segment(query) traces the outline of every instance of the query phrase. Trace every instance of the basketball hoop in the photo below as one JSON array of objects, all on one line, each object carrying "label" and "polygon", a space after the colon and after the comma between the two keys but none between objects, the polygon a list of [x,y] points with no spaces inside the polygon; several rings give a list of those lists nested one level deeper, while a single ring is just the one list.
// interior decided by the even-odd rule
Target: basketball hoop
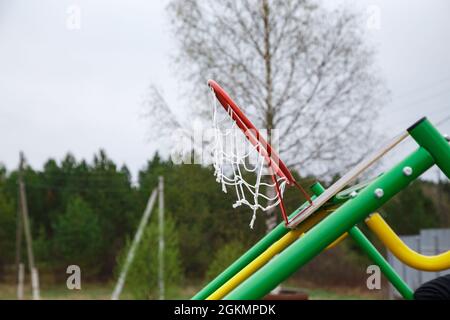
[{"label": "basketball hoop", "polygon": [[[281,214],[287,227],[290,223],[283,201],[283,196],[286,186],[293,186],[299,189],[311,206],[312,201],[309,195],[296,181],[287,167],[263,136],[226,92],[214,80],[209,80],[208,84],[211,90],[213,113],[214,139],[213,150],[213,163],[215,171],[216,180],[222,184],[222,190],[226,193],[228,187],[235,188],[237,199],[233,207],[237,207],[241,205],[247,205],[254,211],[250,224],[251,229],[253,227],[258,209],[266,211],[280,204]],[[272,182],[263,181],[266,174],[270,176]],[[302,211],[291,219],[296,218],[304,212]],[[223,108],[219,107],[218,101]],[[304,210],[310,207],[308,205]]]}]

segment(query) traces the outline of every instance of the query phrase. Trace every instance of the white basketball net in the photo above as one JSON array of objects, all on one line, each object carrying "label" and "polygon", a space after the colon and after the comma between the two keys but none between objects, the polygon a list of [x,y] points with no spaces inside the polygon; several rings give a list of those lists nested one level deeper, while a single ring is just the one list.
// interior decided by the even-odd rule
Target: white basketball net
[{"label": "white basketball net", "polygon": [[[252,219],[249,225],[253,230],[257,210],[260,209],[266,211],[278,205],[281,202],[277,195],[275,183],[268,183],[270,176],[265,157],[257,151],[257,146],[249,142],[246,137],[231,116],[233,112],[232,108],[228,107],[227,113],[216,97],[212,88],[211,90],[211,97],[213,108],[213,124],[214,138],[212,148],[213,165],[215,170],[214,174],[217,182],[221,183],[223,192],[227,193],[229,188],[234,189],[237,197],[236,201],[233,205],[233,208],[243,205],[249,206],[253,211]],[[281,198],[286,185],[286,178],[275,176],[278,182]]]}]

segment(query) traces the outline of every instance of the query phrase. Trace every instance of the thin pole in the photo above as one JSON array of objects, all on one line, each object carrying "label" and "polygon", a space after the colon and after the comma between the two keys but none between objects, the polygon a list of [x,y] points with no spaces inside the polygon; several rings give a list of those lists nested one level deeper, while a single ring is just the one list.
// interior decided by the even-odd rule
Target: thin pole
[{"label": "thin pole", "polygon": [[159,268],[158,277],[159,295],[159,299],[162,300],[164,299],[164,268],[164,180],[162,176],[159,176],[159,183],[158,187],[159,191]]},{"label": "thin pole", "polygon": [[412,289],[408,286],[406,282],[397,274],[395,270],[384,258],[367,238],[359,229],[359,228],[355,226],[348,231],[350,235],[366,253],[373,262],[378,265],[380,269],[389,281],[406,300],[411,300],[414,298]]},{"label": "thin pole", "polygon": [[25,157],[22,151],[20,154],[19,179],[19,187],[21,210],[26,242],[27,246],[27,250],[29,269],[31,276],[31,280],[33,300],[39,300],[40,296],[39,291],[39,286],[38,273],[36,267],[35,269],[34,256],[32,246],[32,237],[30,229],[28,210],[26,196],[25,185],[23,177],[23,173],[25,162]]},{"label": "thin pole", "polygon": [[[24,266],[22,262],[22,255],[21,251],[22,243],[22,236],[23,238],[22,232],[23,228],[22,225],[21,210],[18,206],[16,221],[16,258],[15,265],[16,263],[17,283],[17,300],[23,300],[23,292],[24,270]],[[18,192],[18,198],[20,198],[20,192]]]},{"label": "thin pole", "polygon": [[157,189],[154,189],[152,192],[147,204],[146,208],[142,217],[137,231],[135,235],[131,246],[129,251],[123,268],[121,272],[113,293],[111,297],[112,300],[118,300],[123,288],[126,278],[128,270],[134,258],[135,252],[142,237],[145,226],[146,226],[152,211],[152,209],[156,200],[157,193]]},{"label": "thin pole", "polygon": [[17,299],[19,300],[23,300],[24,298],[24,281],[25,271],[25,267],[23,263],[19,263],[17,273],[18,271],[17,288]]}]

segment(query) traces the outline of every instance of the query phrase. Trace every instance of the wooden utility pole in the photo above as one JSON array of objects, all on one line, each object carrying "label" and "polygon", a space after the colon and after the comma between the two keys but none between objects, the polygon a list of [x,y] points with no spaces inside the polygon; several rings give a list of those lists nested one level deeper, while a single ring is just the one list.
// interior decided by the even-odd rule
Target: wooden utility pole
[{"label": "wooden utility pole", "polygon": [[[17,300],[24,300],[23,292],[24,276],[24,265],[22,261],[21,246],[22,248],[22,224],[21,211],[19,206],[17,210],[16,229],[16,258],[15,265],[16,263],[17,281]],[[20,198],[20,194],[18,191],[18,198]]]},{"label": "wooden utility pole", "polygon": [[[24,229],[27,248],[27,252],[29,269],[31,276],[32,295],[34,300],[39,300],[40,296],[39,291],[39,281],[37,269],[35,268],[33,251],[32,246],[32,236],[30,230],[29,218],[28,211],[24,179],[24,172],[25,160],[24,155],[21,151],[20,155],[19,176],[19,187],[20,207],[22,223]],[[20,255],[20,249],[18,249],[19,253]],[[20,273],[19,275],[19,281],[20,279]]]},{"label": "wooden utility pole", "polygon": [[159,233],[159,268],[158,276],[159,298],[161,300],[163,300],[165,294],[164,289],[164,180],[162,176],[160,176],[159,179],[158,189],[159,193]]}]

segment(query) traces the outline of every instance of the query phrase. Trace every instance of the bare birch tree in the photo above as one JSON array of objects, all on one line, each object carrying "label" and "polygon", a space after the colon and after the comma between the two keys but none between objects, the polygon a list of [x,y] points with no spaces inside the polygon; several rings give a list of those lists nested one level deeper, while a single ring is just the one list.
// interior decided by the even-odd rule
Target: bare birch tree
[{"label": "bare birch tree", "polygon": [[232,96],[258,128],[278,129],[280,134],[280,156],[291,169],[322,177],[342,173],[343,169],[359,160],[371,148],[372,125],[386,93],[374,61],[376,51],[365,41],[366,25],[361,16],[345,8],[327,9],[319,1],[307,0],[242,0],[172,0],[167,8],[179,49],[175,53],[176,62],[184,79],[189,85],[189,92],[195,103],[191,103],[193,113],[209,107],[207,103],[198,103],[207,97],[206,80],[212,78],[221,84]]}]

